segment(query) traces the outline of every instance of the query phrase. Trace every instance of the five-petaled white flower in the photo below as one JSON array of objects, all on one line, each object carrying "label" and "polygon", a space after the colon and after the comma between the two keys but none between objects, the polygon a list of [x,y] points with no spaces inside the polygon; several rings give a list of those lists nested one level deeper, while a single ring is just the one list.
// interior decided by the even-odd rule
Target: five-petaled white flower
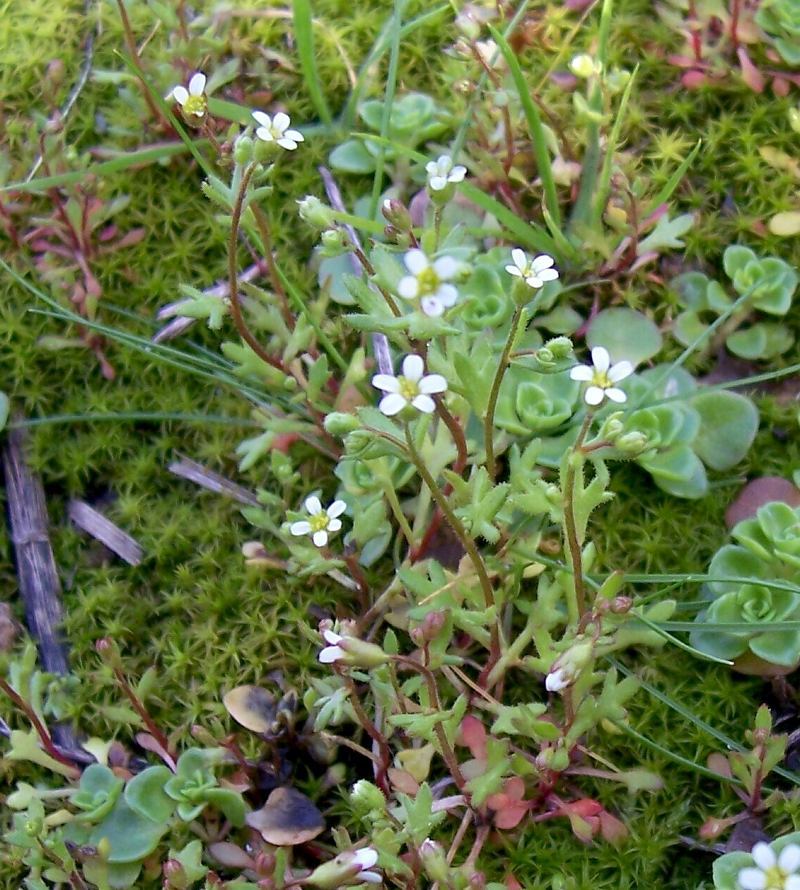
[{"label": "five-petaled white flower", "polygon": [[180,105],[184,113],[201,118],[205,116],[207,109],[207,104],[205,95],[206,77],[202,72],[196,72],[191,78],[188,85],[188,89],[182,85],[175,86],[167,96],[168,100],[173,99]]},{"label": "five-petaled white flower", "polygon": [[546,282],[558,279],[559,275],[558,271],[553,268],[555,260],[547,254],[539,255],[532,259],[522,250],[518,248],[514,248],[511,253],[513,263],[505,266],[506,271],[513,276],[520,278],[530,287],[534,289],[540,289]]},{"label": "five-petaled white flower", "polygon": [[394,376],[387,374],[374,375],[372,385],[387,393],[379,404],[379,410],[387,416],[394,416],[409,405],[424,413],[432,413],[435,409],[435,403],[430,395],[447,391],[447,382],[444,377],[438,374],[424,375],[424,360],[418,355],[412,354],[405,357],[402,364],[402,375]]},{"label": "five-petaled white flower", "polygon": [[558,692],[570,686],[574,681],[574,679],[565,668],[558,668],[548,673],[545,679],[545,685],[548,692]]},{"label": "five-petaled white flower", "polygon": [[447,256],[441,257],[432,263],[421,249],[415,248],[405,253],[404,262],[407,269],[411,274],[403,277],[398,284],[398,293],[402,298],[410,300],[419,299],[422,312],[431,317],[437,317],[442,315],[446,309],[454,305],[458,297],[458,292],[455,286],[445,283],[457,275],[458,263],[454,258]]},{"label": "five-petaled white flower", "polygon": [[344,659],[346,654],[345,651],[339,644],[343,641],[344,637],[328,628],[322,630],[321,634],[327,645],[319,653],[318,660],[324,664],[330,664]]},{"label": "five-petaled white flower", "polygon": [[297,130],[289,129],[291,122],[289,116],[283,112],[279,112],[273,117],[259,110],[252,112],[252,116],[259,125],[256,129],[255,134],[259,139],[265,142],[273,142],[287,150],[294,150],[300,142],[304,141],[303,135]]},{"label": "five-petaled white flower", "polygon": [[591,349],[592,365],[578,365],[572,368],[570,372],[571,379],[590,384],[583,395],[587,404],[591,406],[598,406],[606,397],[619,404],[626,401],[627,397],[626,393],[615,385],[619,382],[633,373],[634,368],[630,361],[622,361],[611,365],[609,352],[603,347],[598,346]]},{"label": "five-petaled white flower", "polygon": [[737,879],[738,885],[745,890],[800,890],[800,845],[788,844],[777,855],[770,845],[760,841],[753,848],[751,852],[756,867],[747,867],[740,870]]},{"label": "five-petaled white flower", "polygon": [[443,191],[449,183],[456,184],[464,180],[467,170],[463,165],[454,165],[452,157],[448,155],[441,155],[436,161],[432,161],[426,164],[426,170],[428,175],[427,184],[432,191]]},{"label": "five-petaled white flower", "polygon": [[290,527],[291,534],[297,536],[310,534],[314,544],[318,547],[324,547],[327,543],[329,534],[339,531],[342,526],[341,520],[337,518],[346,510],[346,503],[341,500],[336,500],[325,510],[317,496],[310,496],[305,501],[305,507],[309,515],[309,519],[294,522]]}]

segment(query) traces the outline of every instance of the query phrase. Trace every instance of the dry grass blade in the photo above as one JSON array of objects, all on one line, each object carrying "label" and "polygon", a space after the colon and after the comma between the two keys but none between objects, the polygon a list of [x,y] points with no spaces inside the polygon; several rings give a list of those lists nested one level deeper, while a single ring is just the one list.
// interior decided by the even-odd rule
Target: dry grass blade
[{"label": "dry grass blade", "polygon": [[183,457],[179,460],[174,461],[169,465],[168,470],[175,475],[188,480],[199,486],[215,493],[224,495],[240,503],[251,506],[260,506],[255,494],[232,482],[221,475],[188,458]]},{"label": "dry grass blade", "polygon": [[131,566],[137,566],[141,563],[144,553],[143,548],[135,539],[117,526],[100,512],[85,502],[75,499],[69,501],[68,510],[68,516],[75,525],[97,540]]}]

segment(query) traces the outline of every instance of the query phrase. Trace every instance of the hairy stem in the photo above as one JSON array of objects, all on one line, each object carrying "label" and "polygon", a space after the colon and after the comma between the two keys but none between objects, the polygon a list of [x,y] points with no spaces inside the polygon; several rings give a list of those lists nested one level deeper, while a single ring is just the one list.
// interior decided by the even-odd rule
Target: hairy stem
[{"label": "hairy stem", "polygon": [[495,375],[490,392],[484,423],[484,441],[486,456],[486,467],[491,481],[495,482],[496,470],[493,435],[495,411],[503,378],[509,363],[512,350],[524,312],[523,306],[517,305],[512,318],[507,339]]},{"label": "hairy stem", "polygon": [[566,543],[572,566],[575,598],[573,603],[568,603],[570,610],[570,620],[576,623],[586,610],[586,599],[582,565],[582,549],[578,536],[574,510],[575,487],[577,467],[576,458],[581,452],[582,444],[590,427],[593,416],[589,411],[583,422],[572,450],[568,457],[564,483],[564,519]]}]

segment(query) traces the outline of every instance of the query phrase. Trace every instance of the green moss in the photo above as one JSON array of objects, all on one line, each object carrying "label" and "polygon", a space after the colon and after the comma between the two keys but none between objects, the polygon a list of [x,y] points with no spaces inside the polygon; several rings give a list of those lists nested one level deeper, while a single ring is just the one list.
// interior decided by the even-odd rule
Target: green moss
[{"label": "green moss", "polygon": [[[230,728],[220,695],[239,683],[261,682],[277,667],[300,689],[315,668],[315,644],[301,629],[315,624],[317,610],[345,613],[354,606],[339,587],[247,571],[240,555],[241,542],[255,536],[235,505],[170,476],[165,467],[177,453],[188,454],[227,475],[236,476],[234,449],[242,434],[236,426],[200,423],[106,422],[39,427],[32,432],[34,461],[46,484],[74,669],[83,682],[74,711],[84,729],[104,736],[120,729],[106,709],[120,700],[94,653],[95,640],[110,634],[118,640],[133,676],[156,664],[161,682],[151,708],[159,721],[186,739],[194,722],[222,735]],[[742,85],[687,94],[677,88],[677,73],[662,58],[677,42],[655,18],[649,0],[619,2],[611,44],[615,64],[643,60],[624,145],[647,156],[639,162],[660,186],[699,137],[704,147],[678,194],[681,208],[698,212],[698,224],[687,238],[686,259],[717,269],[726,243],[744,240],[800,266],[800,242],[755,235],[754,226],[793,202],[797,182],[765,165],[757,149],[766,144],[791,153],[797,139],[783,122],[793,100],[754,95]],[[631,840],[620,848],[579,846],[565,825],[546,823],[507,838],[499,878],[507,866],[527,888],[547,888],[560,875],[569,887],[697,887],[709,876],[709,859],[681,844],[711,813],[718,815],[734,800],[729,790],[623,736],[608,736],[602,750],[620,765],[643,765],[666,776],[665,792],[628,799],[615,793],[607,801],[630,827]],[[29,416],[156,410],[246,417],[247,407],[235,393],[168,367],[141,353],[110,343],[108,353],[118,378],[106,382],[88,351],[46,353],[36,346],[41,334],[62,332],[55,321],[31,314],[31,296],[7,280],[0,283],[0,329],[3,388],[12,393],[15,410]],[[181,281],[206,286],[224,275],[224,232],[211,219],[196,167],[184,159],[118,175],[103,184],[106,195],[130,194],[131,204],[117,220],[123,230],[145,225],[146,241],[105,259],[98,271],[105,290],[102,319],[149,335],[157,307],[175,298]],[[794,411],[765,398],[761,402],[762,430],[750,456],[732,478],[717,478],[712,495],[698,503],[673,500],[652,488],[635,467],[618,469],[613,485],[618,497],[600,515],[594,532],[603,565],[637,571],[700,572],[724,537],[723,511],[744,476],[788,472],[800,464],[800,446],[783,432],[797,429]],[[36,156],[29,121],[63,103],[79,68],[87,21],[81,3],[7,2],[0,5],[0,88],[9,179],[23,178]],[[649,682],[737,740],[749,724],[762,687],[671,648],[636,667]],[[247,89],[272,93],[299,121],[312,117],[312,107],[292,55],[289,20],[259,9],[231,20],[225,38],[248,74]],[[361,60],[392,7],[390,0],[359,4],[320,0],[313,5],[321,25],[316,35],[321,76],[331,107],[340,107]],[[331,146],[315,139],[285,168],[269,206],[278,244],[294,251],[286,270],[306,287],[314,284],[303,264],[311,238],[297,220],[294,199],[321,189],[316,168]],[[104,122],[129,129],[124,144],[131,148],[144,140],[131,109],[140,101],[135,90],[89,82],[68,122],[69,143],[83,150],[104,142]],[[461,115],[467,99],[447,87],[467,69],[442,52],[453,34],[430,25],[402,48],[400,88],[431,90]],[[69,497],[100,498],[109,516],[141,541],[147,558],[138,569],[98,563],[99,549],[66,523]],[[631,719],[638,732],[698,763],[721,746],[696,726],[643,692],[632,705]],[[119,70],[120,28],[109,4],[96,48],[96,67]],[[652,309],[665,298],[662,289],[641,278],[624,297]],[[16,590],[7,532],[0,526],[0,579],[9,593]],[[538,82],[551,58],[534,44],[524,57],[531,82]],[[567,112],[570,98],[547,85],[542,98],[555,113]],[[145,50],[145,65],[174,53],[158,35]],[[216,339],[197,326],[190,338],[215,350]],[[270,482],[259,466],[240,481],[255,486]],[[130,3],[135,27],[148,20],[144,4]],[[64,76],[45,74],[53,58],[63,62]],[[313,460],[306,475],[322,478],[327,468]],[[383,73],[377,70],[367,89],[380,93]],[[574,51],[589,47],[590,35],[578,34]],[[695,599],[696,588],[677,590],[680,598]],[[0,865],[0,883],[16,879]],[[797,823],[797,811],[787,804],[785,816]],[[429,7],[410,2],[409,16]],[[797,333],[799,310],[787,320]],[[111,304],[133,316],[121,318]]]}]

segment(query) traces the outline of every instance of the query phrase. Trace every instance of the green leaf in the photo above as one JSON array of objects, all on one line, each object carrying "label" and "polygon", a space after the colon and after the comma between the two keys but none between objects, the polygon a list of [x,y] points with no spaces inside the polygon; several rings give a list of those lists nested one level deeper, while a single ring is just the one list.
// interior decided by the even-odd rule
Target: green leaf
[{"label": "green leaf", "polygon": [[9,414],[10,406],[9,398],[4,392],[0,392],[0,432],[4,429],[7,423]]},{"label": "green leaf", "polygon": [[150,767],[137,774],[127,783],[124,794],[127,805],[141,817],[160,823],[169,820],[175,808],[175,801],[166,794],[163,787],[173,776],[172,772],[164,765]]},{"label": "green leaf", "polygon": [[293,27],[297,51],[306,87],[316,111],[322,121],[328,124],[332,121],[332,116],[322,91],[320,78],[316,63],[316,57],[314,42],[311,3],[307,0],[293,0]]},{"label": "green leaf", "polygon": [[221,811],[234,827],[240,827],[244,825],[247,810],[244,802],[240,794],[230,789],[222,788],[213,788],[205,791],[204,796],[207,802]]},{"label": "green leaf", "polygon": [[162,835],[166,832],[168,824],[151,820],[140,815],[128,806],[124,797],[120,797],[111,813],[98,825],[94,827],[89,837],[89,844],[96,846],[104,839],[108,840],[111,849],[108,858],[109,863],[130,863],[139,862],[155,850]]},{"label": "green leaf", "polygon": [[737,393],[719,390],[714,392],[701,393],[692,399],[691,405],[701,416],[701,426],[693,444],[693,449],[706,465],[716,470],[724,470],[733,466],[743,459],[752,444],[758,429],[758,412],[754,404],[747,398]]},{"label": "green leaf", "polygon": [[741,245],[731,245],[725,249],[723,257],[723,266],[725,271],[729,278],[733,279],[736,274],[742,270],[750,262],[756,259],[755,253],[750,249]]},{"label": "green leaf", "polygon": [[329,164],[333,169],[343,172],[358,174],[368,174],[373,172],[375,168],[375,159],[369,152],[361,140],[349,140],[334,148],[329,157]]},{"label": "green leaf", "polygon": [[708,483],[703,464],[688,445],[680,444],[671,447],[665,451],[638,459],[638,463],[650,472],[659,487],[675,496],[695,499],[704,496],[707,491]]},{"label": "green leaf", "polygon": [[660,218],[652,232],[637,245],[636,252],[639,257],[651,252],[659,253],[669,249],[678,249],[684,246],[684,242],[680,238],[691,229],[694,223],[694,214],[687,213],[670,220],[666,214]]},{"label": "green leaf", "polygon": [[715,890],[740,890],[738,879],[739,872],[743,869],[754,864],[754,860],[750,854],[742,851],[736,851],[724,854],[713,863],[713,877]]},{"label": "green leaf", "polygon": [[587,343],[590,347],[603,346],[607,349],[613,362],[627,360],[636,365],[644,362],[656,355],[661,348],[663,338],[656,324],[643,314],[627,307],[616,307],[601,311],[593,318],[588,327],[586,337]]},{"label": "green leaf", "polygon": [[726,346],[733,354],[745,359],[754,360],[765,357],[767,345],[767,333],[761,326],[755,325],[750,328],[739,330],[731,334],[726,340]]}]

